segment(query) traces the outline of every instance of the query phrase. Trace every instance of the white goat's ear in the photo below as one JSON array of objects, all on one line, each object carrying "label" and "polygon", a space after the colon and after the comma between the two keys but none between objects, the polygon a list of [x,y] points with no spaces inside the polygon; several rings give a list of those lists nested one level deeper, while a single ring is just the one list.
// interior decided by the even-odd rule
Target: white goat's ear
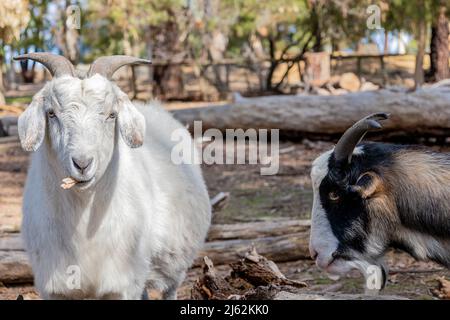
[{"label": "white goat's ear", "polygon": [[131,102],[125,94],[122,94],[118,99],[119,105],[118,120],[119,129],[122,137],[128,146],[132,148],[136,148],[142,146],[145,133],[145,118],[137,109]]},{"label": "white goat's ear", "polygon": [[39,147],[44,139],[45,133],[45,112],[43,106],[43,97],[38,94],[33,99],[31,103],[27,108],[20,116],[18,120],[18,130],[19,136],[21,143],[23,149],[27,151],[36,151]]}]

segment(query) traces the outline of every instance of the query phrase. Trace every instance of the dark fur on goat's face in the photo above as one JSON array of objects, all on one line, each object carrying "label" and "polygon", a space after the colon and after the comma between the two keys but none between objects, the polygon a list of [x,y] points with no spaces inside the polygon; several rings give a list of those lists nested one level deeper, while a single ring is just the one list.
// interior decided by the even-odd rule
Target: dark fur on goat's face
[{"label": "dark fur on goat's face", "polygon": [[[321,182],[319,188],[320,201],[332,228],[333,233],[339,241],[338,254],[345,258],[347,254],[350,250],[354,250],[362,254],[366,254],[367,244],[367,239],[371,231],[371,223],[372,221],[368,204],[372,200],[384,196],[384,191],[381,185],[373,186],[376,183],[375,179],[381,179],[380,174],[383,168],[391,166],[393,162],[392,155],[393,150],[397,146],[378,144],[366,144],[360,146],[358,150],[352,159],[352,165],[344,169],[345,181],[339,181],[334,178],[331,169],[337,166],[333,155],[329,158],[328,165],[328,173]],[[371,191],[370,198],[365,192],[372,187],[378,188]],[[362,190],[354,188],[355,184],[364,189]],[[377,258],[376,253],[372,258]]]},{"label": "dark fur on goat's face", "polygon": [[313,164],[312,176],[314,193],[311,240],[311,250],[319,266],[331,273],[344,273],[357,266],[372,264],[380,265],[380,259],[389,247],[399,247],[419,259],[432,260],[450,267],[450,200],[447,200],[450,193],[450,155],[431,152],[421,147],[374,143],[366,143],[358,146],[354,151],[350,165],[340,168],[331,151],[320,156]]}]

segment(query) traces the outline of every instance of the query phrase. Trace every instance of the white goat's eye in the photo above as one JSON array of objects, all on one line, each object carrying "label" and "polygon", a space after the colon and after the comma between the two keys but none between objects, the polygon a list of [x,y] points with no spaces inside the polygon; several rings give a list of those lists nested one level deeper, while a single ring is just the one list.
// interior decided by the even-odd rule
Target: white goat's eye
[{"label": "white goat's eye", "polygon": [[118,115],[114,112],[113,112],[109,114],[108,119],[115,119],[117,116]]},{"label": "white goat's eye", "polygon": [[339,195],[335,192],[330,192],[329,195],[329,199],[333,201],[335,201],[339,200]]},{"label": "white goat's eye", "polygon": [[47,111],[47,115],[51,118],[54,118],[56,116],[54,110],[51,110],[51,109]]}]

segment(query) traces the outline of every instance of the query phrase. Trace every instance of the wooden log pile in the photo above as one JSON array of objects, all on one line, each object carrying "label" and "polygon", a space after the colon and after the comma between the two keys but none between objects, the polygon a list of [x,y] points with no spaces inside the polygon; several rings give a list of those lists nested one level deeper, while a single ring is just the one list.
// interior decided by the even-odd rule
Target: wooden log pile
[{"label": "wooden log pile", "polygon": [[19,233],[13,233],[0,236],[0,283],[9,284],[28,283],[32,282],[33,277],[31,267],[29,264],[27,256],[23,248],[23,245]]},{"label": "wooden log pile", "polygon": [[[202,266],[204,272],[191,288],[191,298],[196,299],[272,299],[276,300],[287,299],[305,299],[309,300],[324,299],[401,299],[401,297],[387,296],[345,295],[337,293],[309,292],[305,283],[289,279],[281,273],[275,262],[303,259],[309,259],[308,244],[310,222],[306,220],[275,220],[224,225],[213,225],[210,230],[205,247],[195,262],[194,268]],[[0,236],[0,283],[7,285],[12,285],[32,283],[33,275],[19,233],[7,233]],[[229,275],[223,276],[214,269],[214,265],[228,264],[232,270]],[[267,256],[262,256],[260,252],[265,252]]]},{"label": "wooden log pile", "polygon": [[[277,262],[292,261],[300,259],[309,259],[308,247],[310,220],[273,220],[267,221],[253,222],[234,224],[222,224],[212,225],[203,249],[194,263],[194,267],[199,267],[203,265],[203,257],[207,256],[217,265],[233,263],[244,257],[250,247],[255,246],[258,251],[269,259]],[[0,281],[6,284],[25,283],[30,283],[33,278],[30,266],[21,240],[20,233],[6,233],[0,236]]]},{"label": "wooden log pile", "polygon": [[0,137],[9,136],[17,136],[18,134],[18,130],[17,125],[18,117],[16,116],[0,116]]},{"label": "wooden log pile", "polygon": [[227,264],[243,257],[249,248],[253,245],[256,247],[259,253],[272,260],[278,262],[291,261],[302,259],[309,259],[309,253],[308,249],[310,220],[276,220],[272,221],[253,222],[234,224],[224,224],[212,225],[204,248],[200,253],[193,266],[201,266],[203,262],[203,257],[208,256],[216,265]]},{"label": "wooden log pile", "polygon": [[397,296],[386,295],[356,294],[349,294],[314,292],[309,291],[305,283],[289,279],[280,271],[274,262],[258,254],[254,246],[246,253],[244,257],[237,262],[230,264],[231,268],[231,272],[225,276],[220,275],[216,270],[212,262],[208,257],[204,257],[203,273],[195,282],[191,290],[191,298],[198,300],[325,300],[404,300],[405,298]]},{"label": "wooden log pile", "polygon": [[229,276],[224,277],[220,276],[216,271],[212,262],[207,256],[204,257],[203,274],[195,283],[191,291],[191,298],[199,300],[249,299],[256,298],[255,294],[258,294],[258,299],[270,299],[270,296],[261,296],[261,289],[257,292],[255,289],[268,286],[291,286],[294,288],[302,288],[308,286],[304,283],[287,279],[278,268],[275,263],[258,254],[254,246],[245,255],[243,259],[231,264],[232,271]]}]

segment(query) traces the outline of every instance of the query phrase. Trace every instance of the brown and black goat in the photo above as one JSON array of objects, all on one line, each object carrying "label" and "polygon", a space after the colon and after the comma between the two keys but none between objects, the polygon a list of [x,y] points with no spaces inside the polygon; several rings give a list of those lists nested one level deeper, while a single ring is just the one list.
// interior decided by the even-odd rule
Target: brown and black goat
[{"label": "brown and black goat", "polygon": [[386,270],[382,262],[382,257],[389,248],[400,248],[420,260],[432,260],[450,269],[450,154],[434,152],[423,147],[380,143],[359,143],[367,132],[381,129],[380,120],[388,119],[388,114],[376,113],[360,120],[345,132],[333,150],[323,153],[313,162],[311,174],[314,196],[310,245],[310,252],[318,267],[331,274],[344,274],[355,268],[366,274],[367,266],[374,265],[381,267],[384,282],[386,279]]}]

